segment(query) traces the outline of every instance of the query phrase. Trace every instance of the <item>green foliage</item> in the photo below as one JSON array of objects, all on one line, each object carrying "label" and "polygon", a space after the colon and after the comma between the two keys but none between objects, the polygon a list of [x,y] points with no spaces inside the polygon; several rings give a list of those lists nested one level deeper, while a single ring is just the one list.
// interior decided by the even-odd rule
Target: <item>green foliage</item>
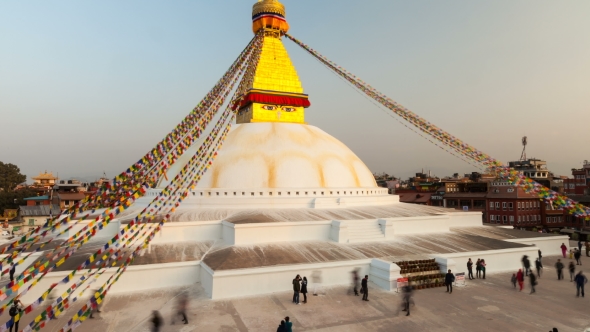
[{"label": "green foliage", "polygon": [[15,191],[16,186],[26,181],[26,175],[20,173],[20,169],[14,164],[0,162],[0,216],[4,214],[4,209],[16,209],[19,205],[23,205],[26,203],[22,200],[27,197],[37,196],[36,192],[27,188]]},{"label": "green foliage", "polygon": [[19,167],[13,164],[9,163],[4,163],[0,161],[0,190],[5,192],[12,191],[19,184],[26,182],[26,175],[20,173]]}]

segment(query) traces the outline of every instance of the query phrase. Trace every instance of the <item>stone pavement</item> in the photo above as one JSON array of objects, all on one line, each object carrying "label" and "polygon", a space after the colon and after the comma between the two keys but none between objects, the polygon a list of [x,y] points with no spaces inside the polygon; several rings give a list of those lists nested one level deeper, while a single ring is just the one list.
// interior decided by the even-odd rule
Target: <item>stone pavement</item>
[{"label": "stone pavement", "polygon": [[[83,323],[76,331],[150,331],[148,320],[152,310],[159,310],[166,322],[161,331],[275,331],[281,319],[289,315],[294,323],[293,331],[513,331],[548,331],[555,326],[561,331],[583,331],[590,326],[590,294],[585,298],[576,298],[574,285],[566,272],[566,280],[557,281],[554,266],[557,257],[544,257],[545,271],[539,281],[536,294],[530,295],[528,281],[523,292],[515,291],[510,283],[511,273],[489,274],[485,280],[467,281],[466,286],[456,287],[452,294],[445,293],[445,288],[436,288],[416,291],[410,317],[398,313],[401,298],[400,294],[378,290],[374,284],[370,289],[369,302],[363,302],[360,297],[349,295],[346,287],[328,288],[325,296],[308,296],[308,304],[297,305],[291,304],[292,292],[284,292],[261,296],[214,301],[207,299],[202,289],[197,285],[187,288],[169,289],[142,294],[121,295],[108,298],[101,313]],[[189,325],[181,325],[179,316],[175,325],[171,325],[171,319],[174,309],[175,297],[182,292],[188,292],[190,299],[188,314]],[[75,312],[70,308],[63,317],[50,323],[43,330],[57,332]],[[590,258],[583,257],[583,267],[588,266],[588,273],[590,277]],[[24,318],[20,328],[31,320],[33,316]]]}]

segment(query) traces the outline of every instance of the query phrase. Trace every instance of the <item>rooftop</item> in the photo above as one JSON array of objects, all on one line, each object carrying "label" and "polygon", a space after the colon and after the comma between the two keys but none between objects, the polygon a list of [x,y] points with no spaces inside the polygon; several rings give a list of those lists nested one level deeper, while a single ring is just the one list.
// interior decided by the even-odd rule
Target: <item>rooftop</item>
[{"label": "rooftop", "polygon": [[28,200],[47,200],[50,198],[46,195],[42,195],[44,196],[39,196],[24,198],[23,200],[27,201]]}]

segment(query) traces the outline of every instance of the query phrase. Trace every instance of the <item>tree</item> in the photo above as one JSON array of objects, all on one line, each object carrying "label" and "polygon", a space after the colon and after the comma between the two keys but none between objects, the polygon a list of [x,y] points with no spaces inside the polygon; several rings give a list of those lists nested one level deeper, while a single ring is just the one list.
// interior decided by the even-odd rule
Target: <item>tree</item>
[{"label": "tree", "polygon": [[36,192],[27,188],[15,191],[17,185],[26,181],[26,175],[21,174],[19,167],[13,164],[0,162],[0,216],[4,214],[4,209],[15,209],[24,202],[23,198],[35,196]]},{"label": "tree", "polygon": [[4,163],[0,161],[0,190],[6,192],[13,191],[17,185],[26,181],[26,175],[20,173],[19,167],[13,164],[9,163]]}]

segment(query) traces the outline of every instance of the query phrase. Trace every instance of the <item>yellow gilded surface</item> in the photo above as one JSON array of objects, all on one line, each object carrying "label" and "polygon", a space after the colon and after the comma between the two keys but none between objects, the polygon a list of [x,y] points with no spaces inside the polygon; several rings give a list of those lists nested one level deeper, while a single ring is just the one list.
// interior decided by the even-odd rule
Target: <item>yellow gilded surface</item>
[{"label": "yellow gilded surface", "polygon": [[275,122],[298,123],[305,123],[304,118],[304,107],[284,106],[268,104],[252,103],[252,104],[240,112],[237,117],[237,123],[262,122]]},{"label": "yellow gilded surface", "polygon": [[278,91],[296,93],[303,93],[303,89],[297,73],[280,38],[265,36],[257,68],[255,74],[252,88],[256,89]]}]

